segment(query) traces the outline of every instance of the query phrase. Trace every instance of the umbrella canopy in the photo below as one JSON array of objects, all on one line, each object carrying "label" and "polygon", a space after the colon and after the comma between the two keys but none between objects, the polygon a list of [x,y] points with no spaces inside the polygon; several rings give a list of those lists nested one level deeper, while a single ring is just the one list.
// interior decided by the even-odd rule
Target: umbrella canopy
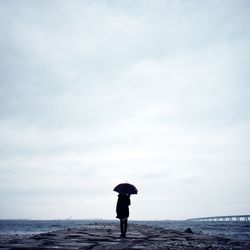
[{"label": "umbrella canopy", "polygon": [[138,192],[137,188],[133,185],[128,183],[122,183],[120,184],[119,184],[115,187],[113,191],[115,191],[121,194],[137,194]]}]

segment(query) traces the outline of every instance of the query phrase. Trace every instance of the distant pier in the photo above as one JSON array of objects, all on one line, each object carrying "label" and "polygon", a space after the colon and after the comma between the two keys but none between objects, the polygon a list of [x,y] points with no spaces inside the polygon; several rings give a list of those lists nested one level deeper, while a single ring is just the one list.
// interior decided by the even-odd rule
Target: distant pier
[{"label": "distant pier", "polygon": [[250,221],[250,215],[231,215],[229,216],[218,216],[208,217],[192,218],[185,220],[188,221],[231,221],[229,222],[236,221],[246,221],[246,222]]}]

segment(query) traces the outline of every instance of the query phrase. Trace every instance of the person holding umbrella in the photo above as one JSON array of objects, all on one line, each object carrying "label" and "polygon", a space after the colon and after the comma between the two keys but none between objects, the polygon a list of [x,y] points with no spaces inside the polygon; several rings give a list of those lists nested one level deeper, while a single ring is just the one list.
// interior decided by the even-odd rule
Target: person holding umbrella
[{"label": "person holding umbrella", "polygon": [[127,227],[127,222],[129,215],[129,205],[131,204],[130,199],[130,195],[128,194],[120,194],[119,193],[116,208],[116,210],[117,216],[115,217],[120,219],[120,223],[121,237],[126,237]]},{"label": "person holding umbrella", "polygon": [[120,219],[120,225],[121,237],[126,237],[127,227],[127,223],[129,215],[129,207],[131,203],[130,200],[130,194],[137,194],[137,189],[132,184],[124,183],[117,185],[113,190],[119,193],[116,208],[116,210],[117,216],[115,217]]}]

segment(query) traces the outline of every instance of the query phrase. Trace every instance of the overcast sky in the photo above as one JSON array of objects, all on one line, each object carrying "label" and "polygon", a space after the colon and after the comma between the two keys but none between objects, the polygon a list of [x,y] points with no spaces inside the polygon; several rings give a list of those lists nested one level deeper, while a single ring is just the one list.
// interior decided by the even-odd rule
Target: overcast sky
[{"label": "overcast sky", "polygon": [[114,219],[117,194],[112,189],[120,182],[134,183],[140,193],[131,197],[130,219],[181,219],[204,216],[242,214],[249,214],[250,208],[250,64],[250,2],[246,0],[210,0],[120,1],[52,1],[0,0],[0,7],[0,212],[0,218],[56,219],[61,217]]}]

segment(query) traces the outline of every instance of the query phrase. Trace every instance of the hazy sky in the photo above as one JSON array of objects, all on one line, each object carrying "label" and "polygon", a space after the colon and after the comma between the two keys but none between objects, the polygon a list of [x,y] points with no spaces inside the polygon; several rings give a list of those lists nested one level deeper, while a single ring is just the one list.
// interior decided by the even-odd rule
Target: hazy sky
[{"label": "hazy sky", "polygon": [[250,1],[244,0],[139,1],[133,0],[115,1],[65,1],[0,0],[0,7],[0,213],[0,218],[14,218],[53,219],[70,217],[114,219],[117,193],[113,192],[114,186],[121,182],[132,182],[139,190],[139,194],[131,197],[130,219],[183,219],[193,217],[236,214],[249,214],[250,208],[250,64]]}]

